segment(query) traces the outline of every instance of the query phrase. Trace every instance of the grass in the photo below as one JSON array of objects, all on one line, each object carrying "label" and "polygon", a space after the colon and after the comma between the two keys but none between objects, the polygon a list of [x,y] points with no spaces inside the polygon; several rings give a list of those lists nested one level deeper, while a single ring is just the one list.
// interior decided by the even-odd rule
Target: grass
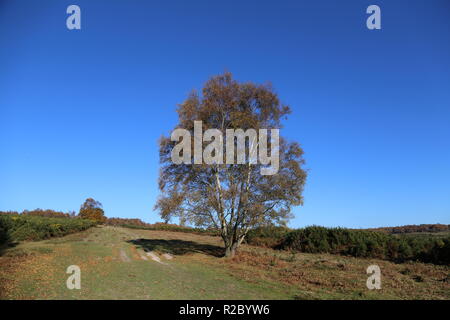
[{"label": "grass", "polygon": [[[245,245],[234,259],[221,258],[222,251],[220,238],[209,236],[176,232],[143,230],[115,227],[96,227],[85,231],[63,237],[35,242],[24,242],[5,251],[0,258],[0,298],[5,299],[450,299],[450,267],[419,263],[409,263],[397,264],[383,260],[358,258],[326,254],[295,253]],[[382,274],[382,290],[368,290],[365,283],[367,278],[366,269],[370,264],[379,264]],[[78,265],[81,269],[81,290],[70,290],[66,288],[66,270],[69,265]],[[160,257],[162,263],[140,258],[147,251],[152,251]],[[162,257],[165,252],[171,254],[174,258],[168,261]]]}]

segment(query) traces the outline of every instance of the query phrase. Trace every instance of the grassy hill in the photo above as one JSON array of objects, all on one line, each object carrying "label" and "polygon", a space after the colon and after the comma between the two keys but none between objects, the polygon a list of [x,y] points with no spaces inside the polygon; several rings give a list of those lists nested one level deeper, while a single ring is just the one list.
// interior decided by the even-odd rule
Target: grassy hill
[{"label": "grassy hill", "polygon": [[[315,253],[292,253],[287,251],[244,245],[236,257],[228,260],[221,258],[222,252],[220,238],[191,233],[136,229],[108,226],[98,226],[85,231],[58,238],[33,242],[24,242],[6,250],[0,258],[0,298],[5,299],[450,299],[450,267],[414,262],[398,264],[384,260]],[[366,286],[366,268],[372,264],[380,265],[382,275],[382,290],[369,290]],[[81,290],[70,290],[66,288],[66,268],[71,265],[78,265],[81,269]]]}]

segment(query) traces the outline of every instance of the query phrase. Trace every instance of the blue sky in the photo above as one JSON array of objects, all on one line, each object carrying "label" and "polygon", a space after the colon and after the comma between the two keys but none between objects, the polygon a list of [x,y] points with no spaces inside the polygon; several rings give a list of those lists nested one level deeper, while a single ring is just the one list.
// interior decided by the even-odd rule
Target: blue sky
[{"label": "blue sky", "polygon": [[[272,82],[282,101],[294,110],[280,134],[303,145],[309,173],[304,195],[305,205],[294,210],[295,216],[290,225],[296,227],[314,224],[328,226],[369,227],[429,223],[450,223],[450,2],[446,0],[418,1],[255,1],[152,1],[54,0],[26,1],[0,0],[0,210],[47,208],[59,210],[78,210],[85,198],[92,197],[102,202],[107,216],[140,218],[148,222],[160,221],[152,209],[157,196],[158,156],[157,141],[161,134],[168,134],[177,122],[176,107],[192,89],[200,89],[208,78],[228,70],[240,81]],[[81,7],[82,30],[66,29],[66,9],[72,3]],[[381,7],[382,30],[368,30],[366,8],[373,3]]]}]

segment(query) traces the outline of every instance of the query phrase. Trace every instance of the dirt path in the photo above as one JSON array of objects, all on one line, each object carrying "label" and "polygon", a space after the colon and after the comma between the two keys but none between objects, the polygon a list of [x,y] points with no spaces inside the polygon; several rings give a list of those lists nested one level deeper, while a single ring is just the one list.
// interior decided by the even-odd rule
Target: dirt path
[{"label": "dirt path", "polygon": [[124,262],[130,262],[131,260],[127,255],[125,251],[123,250],[125,249],[120,249],[120,259]]}]

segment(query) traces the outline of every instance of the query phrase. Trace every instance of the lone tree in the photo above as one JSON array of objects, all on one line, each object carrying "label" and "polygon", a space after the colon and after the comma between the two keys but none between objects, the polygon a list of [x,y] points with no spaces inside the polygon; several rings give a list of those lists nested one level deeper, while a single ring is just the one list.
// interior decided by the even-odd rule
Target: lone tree
[{"label": "lone tree", "polygon": [[102,204],[98,201],[97,201],[92,198],[88,198],[82,205],[80,208],[79,215],[81,218],[93,220],[97,221],[101,223],[105,222],[106,221],[106,217],[104,215],[104,211],[102,208]]},{"label": "lone tree", "polygon": [[[181,137],[174,135],[160,138],[160,157],[161,167],[159,180],[160,196],[155,206],[164,220],[168,220],[173,217],[180,217],[184,220],[195,225],[219,230],[224,243],[226,257],[232,257],[250,229],[259,226],[276,224],[285,225],[292,216],[291,207],[303,204],[302,192],[306,179],[306,172],[301,168],[304,163],[302,149],[297,142],[288,142],[280,136],[277,147],[271,139],[271,156],[277,155],[279,163],[275,174],[262,174],[262,168],[267,168],[267,164],[255,162],[250,151],[255,149],[255,141],[250,132],[262,129],[281,129],[280,120],[290,114],[290,108],[280,103],[277,95],[270,85],[259,85],[252,83],[237,83],[229,72],[215,77],[207,81],[200,95],[194,91],[188,97],[177,109],[179,122],[175,129],[182,129],[189,134],[182,136],[185,144],[182,150],[174,148]],[[210,138],[204,137],[200,142],[195,138],[194,121],[202,121],[202,129],[218,129]],[[204,158],[209,151],[214,161],[207,163],[195,161],[196,145],[202,148]],[[239,151],[244,147],[245,157],[240,159],[233,153],[228,156],[228,137],[233,133],[230,146]],[[172,154],[176,150],[183,159],[182,163],[174,163]],[[227,135],[227,148],[223,147],[223,135]],[[235,162],[223,161],[224,157],[230,157]],[[190,162],[190,154],[194,154],[194,162]],[[258,147],[261,151],[261,133]],[[274,135],[270,130],[272,140]],[[207,147],[214,144],[214,148]]]}]

